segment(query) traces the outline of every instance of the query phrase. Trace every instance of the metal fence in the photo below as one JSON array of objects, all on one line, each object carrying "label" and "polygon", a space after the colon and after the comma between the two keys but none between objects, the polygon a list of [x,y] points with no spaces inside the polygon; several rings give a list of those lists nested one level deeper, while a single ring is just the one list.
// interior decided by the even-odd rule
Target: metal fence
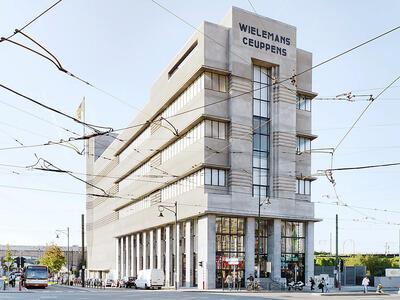
[{"label": "metal fence", "polygon": [[[362,280],[366,273],[366,266],[346,266],[343,268],[343,272],[341,272],[341,281],[342,285],[361,285]],[[334,271],[335,267],[333,266],[316,266],[315,265],[314,270],[315,275],[326,274],[327,274],[331,277],[335,277],[335,273]]]}]

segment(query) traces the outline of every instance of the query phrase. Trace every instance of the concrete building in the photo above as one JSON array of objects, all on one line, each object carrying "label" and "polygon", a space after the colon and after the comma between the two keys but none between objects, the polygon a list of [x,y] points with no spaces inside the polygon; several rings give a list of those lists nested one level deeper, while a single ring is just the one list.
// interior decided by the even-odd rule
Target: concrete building
[{"label": "concrete building", "polygon": [[152,87],[148,103],[126,130],[110,143],[100,137],[89,141],[87,164],[88,179],[92,184],[105,190],[113,197],[104,197],[96,187],[87,186],[87,193],[100,195],[87,197],[87,225],[88,269],[91,277],[121,278],[136,275],[140,269],[159,268],[165,271],[167,287],[177,283],[179,287],[218,288],[229,272],[238,272],[243,281],[251,274],[259,273],[261,278],[282,279],[304,279],[313,275],[314,225],[314,206],[310,199],[311,183],[311,142],[316,136],[311,133],[311,101],[316,95],[312,90],[312,71],[297,76],[293,75],[312,67],[312,53],[296,48],[296,27],[233,7],[219,24],[204,22],[161,74]]}]

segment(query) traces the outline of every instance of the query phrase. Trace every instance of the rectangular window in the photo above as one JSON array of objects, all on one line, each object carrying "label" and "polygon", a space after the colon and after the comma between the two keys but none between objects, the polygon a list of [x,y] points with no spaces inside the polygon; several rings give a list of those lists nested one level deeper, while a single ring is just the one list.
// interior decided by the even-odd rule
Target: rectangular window
[{"label": "rectangular window", "polygon": [[271,80],[270,69],[257,66],[253,66],[253,136],[253,197],[267,197],[269,194],[269,162],[268,164],[270,148],[270,112],[271,90]]},{"label": "rectangular window", "polygon": [[226,123],[217,121],[210,120],[206,120],[205,123],[205,136],[207,137],[219,139],[226,139]]},{"label": "rectangular window", "polygon": [[311,140],[310,138],[302,137],[298,136],[297,139],[297,153],[302,153],[307,152],[305,153],[310,153],[311,149]]},{"label": "rectangular window", "polygon": [[286,278],[288,282],[292,281],[296,278],[304,282],[304,277],[305,253],[304,249],[305,239],[305,227],[303,222],[282,221],[281,244],[281,277]]},{"label": "rectangular window", "polygon": [[307,96],[297,94],[296,108],[300,110],[311,111],[311,98]]},{"label": "rectangular window", "polygon": [[306,195],[310,195],[311,193],[311,182],[310,180],[298,179],[296,181],[296,193],[299,194]]}]

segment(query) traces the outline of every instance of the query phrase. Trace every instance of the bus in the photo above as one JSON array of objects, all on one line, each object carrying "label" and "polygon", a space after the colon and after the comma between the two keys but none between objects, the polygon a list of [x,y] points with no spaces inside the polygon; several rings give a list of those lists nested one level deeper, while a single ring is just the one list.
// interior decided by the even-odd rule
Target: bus
[{"label": "bus", "polygon": [[46,288],[48,285],[48,270],[47,266],[34,265],[30,265],[30,266],[25,267],[23,273],[23,285],[27,288],[33,287],[37,287]]}]

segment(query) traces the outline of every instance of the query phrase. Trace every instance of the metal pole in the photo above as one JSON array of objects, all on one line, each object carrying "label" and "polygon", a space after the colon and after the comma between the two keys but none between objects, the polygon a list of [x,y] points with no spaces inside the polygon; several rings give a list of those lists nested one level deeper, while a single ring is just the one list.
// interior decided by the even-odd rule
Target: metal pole
[{"label": "metal pole", "polygon": [[81,254],[81,264],[82,274],[81,278],[82,282],[82,287],[85,287],[85,267],[84,269],[85,262],[85,258],[84,241],[84,214],[82,214],[81,217],[81,241],[82,245]]},{"label": "metal pole", "polygon": [[[399,230],[399,269],[400,267],[400,228]],[[400,292],[400,289],[399,290]]]},{"label": "metal pole", "polygon": [[338,250],[339,252],[338,246],[339,248],[338,240],[339,242],[338,235],[338,214],[336,214],[336,248],[335,267],[337,272],[336,273],[337,278],[336,281],[336,285],[338,288],[339,284],[339,272],[338,268],[339,264],[339,259],[338,254],[339,256]]},{"label": "metal pole", "polygon": [[175,290],[179,289],[178,288],[178,282],[177,278],[178,276],[177,272],[178,258],[177,256],[179,244],[179,234],[177,224],[178,224],[177,213],[177,204],[176,200],[174,204],[175,212],[175,226],[176,230],[175,253],[175,263],[174,274],[175,286]]},{"label": "metal pole", "polygon": [[260,276],[260,254],[261,250],[260,233],[260,227],[261,209],[261,195],[259,190],[258,205],[258,214],[257,227],[258,225],[257,240],[258,244],[257,251],[257,277],[259,280]]},{"label": "metal pole", "polygon": [[69,271],[70,271],[69,267],[70,263],[69,254],[69,227],[67,227],[67,269],[68,267],[67,276],[67,283],[68,287],[70,285],[70,281],[69,278],[70,280]]}]

